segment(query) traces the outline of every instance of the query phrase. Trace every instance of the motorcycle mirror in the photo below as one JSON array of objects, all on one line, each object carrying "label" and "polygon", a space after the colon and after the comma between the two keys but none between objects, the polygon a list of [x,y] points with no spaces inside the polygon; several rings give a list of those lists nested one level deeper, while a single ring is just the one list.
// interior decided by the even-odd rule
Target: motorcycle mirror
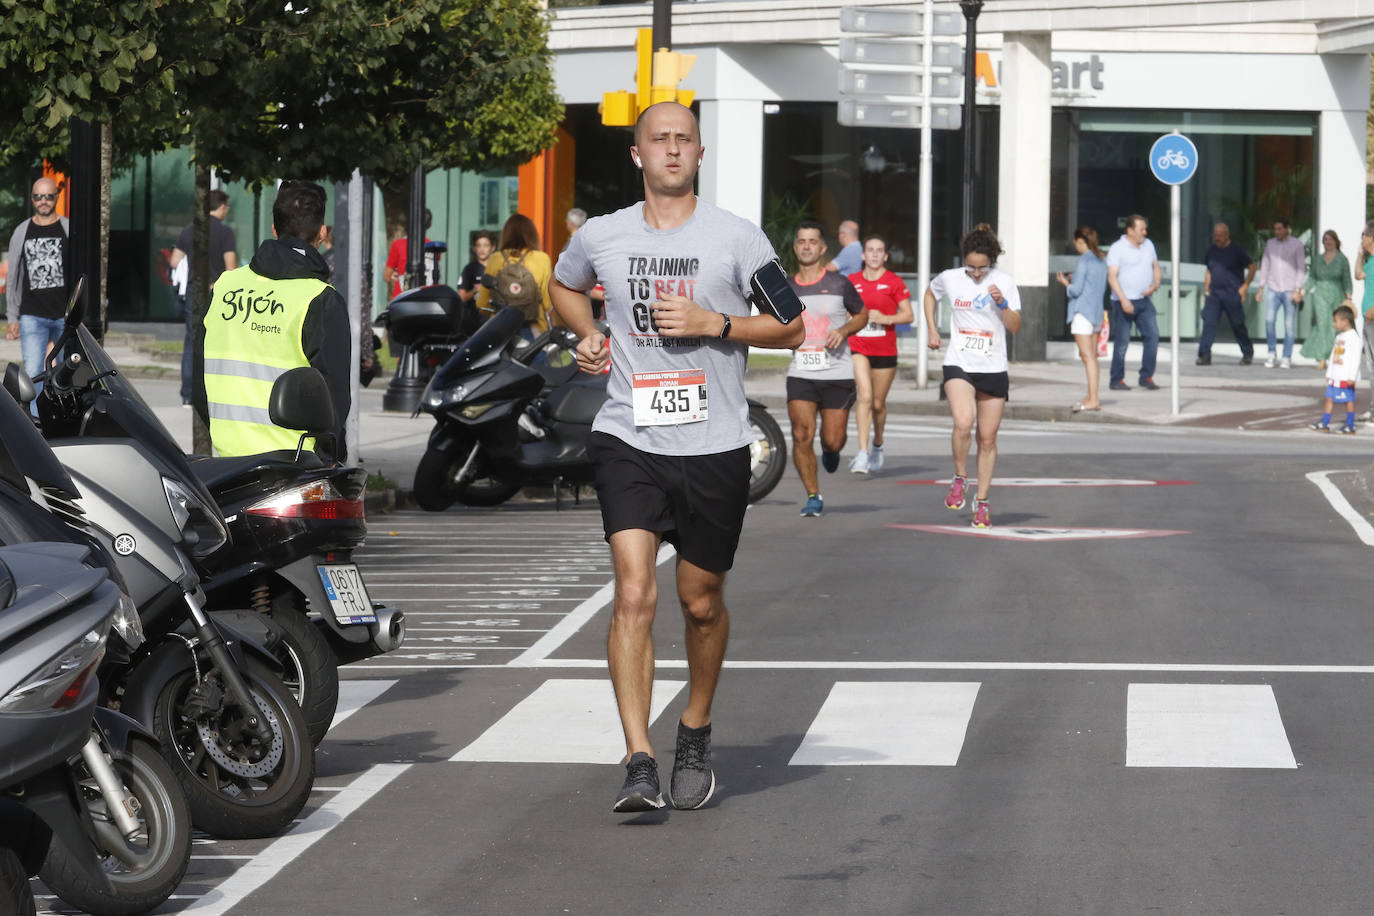
[{"label": "motorcycle mirror", "polygon": [[304,430],[316,436],[333,431],[336,423],[334,407],[327,383],[322,374],[312,367],[298,367],[286,371],[275,380],[269,399],[269,416],[273,423],[284,428]]},{"label": "motorcycle mirror", "polygon": [[29,404],[36,396],[36,389],[31,380],[19,365],[12,362],[6,365],[3,380],[3,387],[13,398],[18,404]]}]

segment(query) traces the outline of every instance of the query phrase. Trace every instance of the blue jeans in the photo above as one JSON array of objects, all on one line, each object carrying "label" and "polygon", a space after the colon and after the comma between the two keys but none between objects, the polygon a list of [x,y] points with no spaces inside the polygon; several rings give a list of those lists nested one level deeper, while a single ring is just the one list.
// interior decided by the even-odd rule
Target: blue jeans
[{"label": "blue jeans", "polygon": [[1253,357],[1253,346],[1246,327],[1243,304],[1238,292],[1221,293],[1213,291],[1205,300],[1202,312],[1202,330],[1198,348],[1198,357],[1210,357],[1221,315],[1226,316],[1243,356],[1249,358]]},{"label": "blue jeans", "polygon": [[1111,324],[1113,344],[1113,351],[1109,375],[1110,383],[1115,384],[1124,381],[1125,357],[1129,343],[1132,323],[1139,332],[1143,346],[1139,378],[1141,382],[1152,379],[1155,370],[1159,337],[1156,311],[1149,297],[1130,300],[1135,314],[1125,314],[1118,300],[1113,300],[1111,306]]},{"label": "blue jeans", "polygon": [[181,360],[181,383],[180,394],[183,404],[189,404],[192,399],[192,384],[194,345],[194,310],[191,306],[188,298],[183,296],[177,296],[178,309],[183,318],[185,327],[183,348]]},{"label": "blue jeans", "polygon": [[1277,313],[1281,304],[1284,308],[1285,338],[1284,342],[1283,359],[1291,359],[1296,327],[1297,309],[1290,292],[1265,289],[1265,320],[1268,349],[1270,354],[1276,353],[1276,327]]},{"label": "blue jeans", "polygon": [[[48,345],[56,342],[61,335],[65,324],[65,318],[45,318],[29,315],[20,315],[20,329],[21,349],[25,372],[31,377],[37,376],[43,371]],[[35,390],[41,392],[43,386],[41,382],[35,382]],[[36,402],[31,406],[36,417]]]}]

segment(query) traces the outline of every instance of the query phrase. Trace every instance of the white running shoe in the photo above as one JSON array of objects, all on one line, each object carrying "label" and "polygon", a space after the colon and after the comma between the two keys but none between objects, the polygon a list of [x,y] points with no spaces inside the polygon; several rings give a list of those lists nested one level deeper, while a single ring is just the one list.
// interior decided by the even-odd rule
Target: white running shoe
[{"label": "white running shoe", "polygon": [[849,464],[850,473],[866,475],[870,472],[870,463],[869,454],[867,451],[859,450]]},{"label": "white running shoe", "polygon": [[1276,354],[1270,353],[1266,359],[1264,365],[1265,368],[1270,369],[1275,368],[1276,364]]},{"label": "white running shoe", "polygon": [[875,445],[869,450],[869,471],[872,473],[878,473],[882,471],[884,464],[884,456],[883,447]]},{"label": "white running shoe", "polygon": [[1279,364],[1279,368],[1284,369],[1291,369],[1291,360],[1288,358],[1283,358]]}]

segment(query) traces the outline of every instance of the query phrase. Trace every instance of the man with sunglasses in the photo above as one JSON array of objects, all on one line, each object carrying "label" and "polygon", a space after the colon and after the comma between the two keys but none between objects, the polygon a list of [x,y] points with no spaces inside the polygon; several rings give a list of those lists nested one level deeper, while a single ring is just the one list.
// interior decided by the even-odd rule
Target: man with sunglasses
[{"label": "man with sunglasses", "polygon": [[203,394],[196,392],[196,408],[207,421],[215,451],[228,457],[295,448],[300,432],[283,429],[271,421],[268,406],[274,380],[289,369],[311,365],[324,375],[333,401],[335,420],[332,441],[306,444],[325,456],[345,460],[343,426],[351,405],[350,371],[352,357],[349,313],[343,297],[328,282],[330,268],[317,248],[325,233],[326,192],[318,183],[290,179],[281,183],[272,209],[274,238],[263,241],[248,266],[225,271],[215,284],[203,325],[203,361],[198,354],[196,371],[204,371]]},{"label": "man with sunglasses", "polygon": [[33,183],[31,197],[33,216],[20,223],[12,235],[9,247],[8,320],[7,339],[20,339],[25,372],[32,376],[39,374],[50,345],[56,342],[63,329],[69,286],[68,250],[69,246],[68,220],[58,215],[56,209],[58,186],[51,178],[43,177]]}]

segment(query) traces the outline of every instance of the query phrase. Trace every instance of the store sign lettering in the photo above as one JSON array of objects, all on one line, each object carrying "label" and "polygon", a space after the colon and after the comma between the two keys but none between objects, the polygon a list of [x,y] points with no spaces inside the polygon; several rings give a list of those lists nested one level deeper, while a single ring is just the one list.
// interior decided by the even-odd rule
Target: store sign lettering
[{"label": "store sign lettering", "polygon": [[[1080,89],[1105,90],[1103,78],[1104,63],[1098,54],[1091,54],[1088,58],[1069,61],[1057,60],[1052,61],[1052,90]],[[985,87],[992,88],[999,86],[1001,73],[1001,61],[997,62],[995,68],[988,52],[977,52],[975,76]]]}]

